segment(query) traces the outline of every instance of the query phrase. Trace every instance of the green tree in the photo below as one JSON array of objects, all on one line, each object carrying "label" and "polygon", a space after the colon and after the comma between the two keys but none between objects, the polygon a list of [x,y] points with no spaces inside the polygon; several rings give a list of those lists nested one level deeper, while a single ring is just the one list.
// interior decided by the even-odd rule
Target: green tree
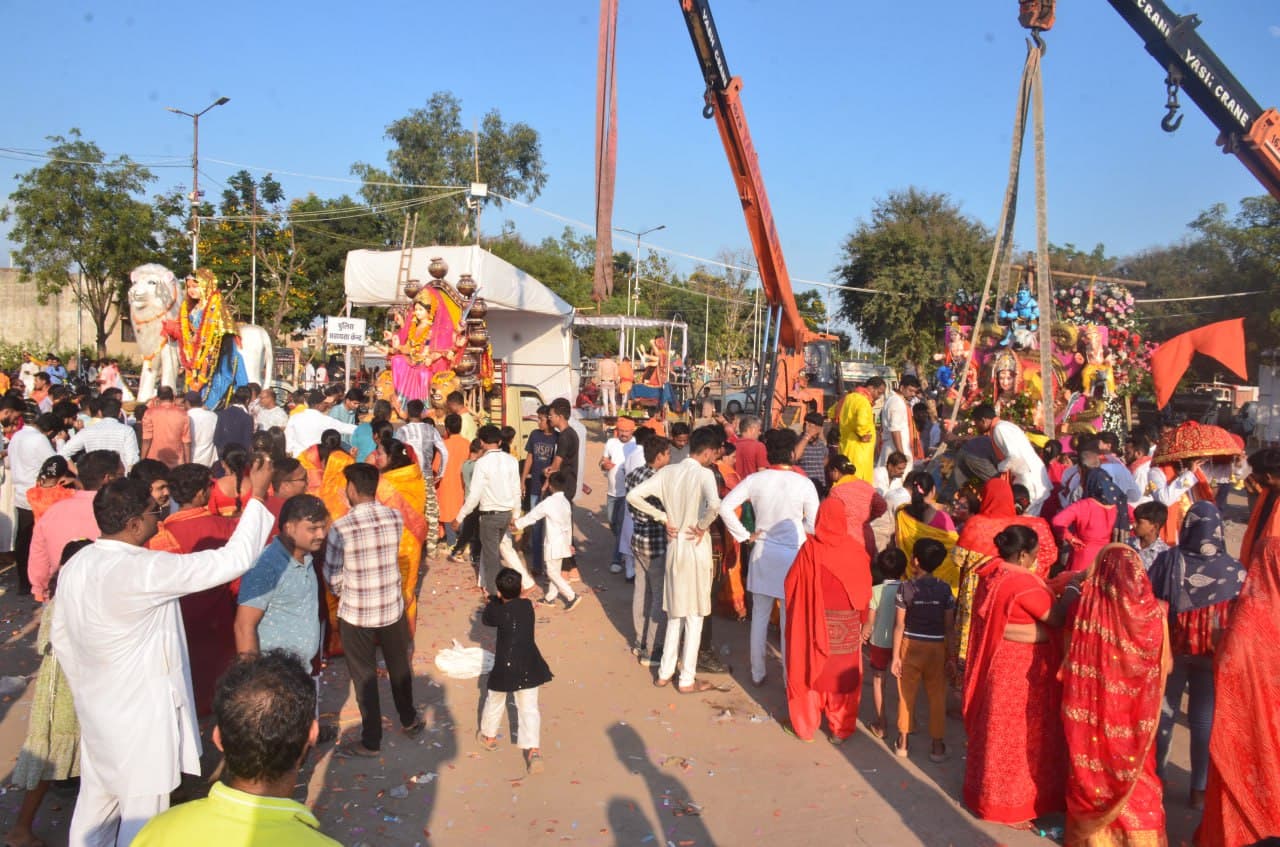
[{"label": "green tree", "polygon": [[117,308],[130,270],[138,264],[161,259],[165,240],[177,237],[153,206],[138,197],[155,178],[149,170],[122,156],[108,162],[100,148],[74,128],[65,136],[50,136],[49,162],[18,176],[18,187],[10,196],[11,208],[0,212],[0,221],[15,220],[9,238],[20,247],[15,254],[17,266],[36,281],[40,302],[72,286],[76,305],[88,314],[94,326],[98,355],[105,355],[106,340],[120,318]]},{"label": "green tree", "polygon": [[362,204],[347,195],[328,199],[311,194],[290,204],[288,225],[297,247],[306,257],[306,278],[311,296],[308,307],[295,310],[289,317],[289,324],[301,327],[308,326],[315,317],[340,314],[345,304],[344,272],[347,252],[358,249],[387,249],[389,245],[379,222]]},{"label": "green tree", "polygon": [[[200,232],[199,253],[201,267],[209,269],[218,277],[225,301],[237,318],[247,322],[254,313],[273,313],[279,302],[260,286],[258,310],[253,309],[253,275],[256,243],[259,282],[262,282],[264,257],[272,257],[278,270],[280,254],[291,252],[291,240],[283,225],[286,209],[283,189],[270,173],[256,180],[244,169],[229,177],[215,216],[213,208],[205,204],[201,216],[217,219],[203,221]],[[263,303],[264,296],[271,303]]]},{"label": "green tree", "polygon": [[1201,293],[1230,293],[1248,291],[1265,292],[1251,297],[1226,298],[1220,301],[1225,317],[1245,316],[1245,330],[1251,354],[1280,345],[1280,202],[1269,196],[1258,196],[1244,199],[1234,217],[1228,218],[1226,207],[1218,204],[1201,214],[1190,226],[1202,241],[1230,257],[1230,272],[1215,288]]},{"label": "green tree", "polygon": [[450,92],[435,92],[424,105],[388,125],[385,137],[393,143],[384,169],[363,162],[352,165],[352,172],[368,183],[360,191],[370,205],[400,204],[380,218],[386,243],[399,243],[404,221],[400,210],[412,207],[419,211],[415,244],[454,244],[468,239],[474,225],[464,189],[477,179],[477,161],[480,181],[488,184],[489,202],[500,209],[502,196],[530,200],[537,198],[547,179],[537,131],[523,122],[505,124],[496,108],[486,113],[479,125],[477,146],[473,132],[462,123],[462,102]]},{"label": "green tree", "polygon": [[845,285],[875,290],[875,294],[841,290],[839,315],[856,326],[865,342],[877,347],[885,343],[895,361],[925,362],[940,346],[944,303],[959,288],[975,289],[984,281],[990,253],[990,236],[981,224],[962,214],[946,194],[926,192],[913,187],[876,201],[869,221],[860,222],[842,247],[842,262],[834,271]]}]

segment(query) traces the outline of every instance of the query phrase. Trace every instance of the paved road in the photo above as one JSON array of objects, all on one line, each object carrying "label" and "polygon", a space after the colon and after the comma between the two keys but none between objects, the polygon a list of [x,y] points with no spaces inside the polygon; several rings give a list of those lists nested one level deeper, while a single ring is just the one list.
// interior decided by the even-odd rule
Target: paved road
[{"label": "paved road", "polygon": [[[798,742],[779,728],[785,709],[776,652],[771,659],[770,683],[759,691],[747,684],[746,625],[715,619],[715,641],[734,670],[728,676],[710,677],[721,690],[691,696],[653,687],[651,670],[639,667],[628,653],[630,585],[607,571],[608,529],[594,514],[580,523],[585,602],[571,614],[559,609],[539,612],[537,640],[557,678],[540,692],[545,773],[529,778],[504,726],[501,750],[485,753],[474,740],[482,692],[477,680],[448,680],[431,661],[453,639],[492,648],[492,634],[478,622],[479,600],[470,568],[434,560],[422,584],[417,637],[415,696],[427,710],[429,732],[412,742],[390,727],[378,760],[335,760],[331,744],[314,755],[301,780],[325,832],[347,845],[479,844],[698,845],[779,844],[1044,845],[1045,839],[976,821],[958,802],[964,770],[962,730],[958,721],[948,721],[950,762],[930,764],[922,744],[905,762],[862,731],[843,746]],[[34,672],[35,610],[11,595],[0,598],[0,666],[5,674]],[[1197,820],[1183,806],[1187,786],[1186,729],[1178,727],[1168,803],[1170,843],[1188,843]],[[0,701],[0,769],[10,774],[25,728],[30,693]],[[352,733],[359,723],[342,661],[335,661],[325,673],[321,707]],[[36,827],[51,845],[63,845],[73,799],[51,795]],[[599,513],[605,494],[594,469],[601,444],[589,444],[588,479],[596,489],[583,505]],[[0,827],[7,829],[22,795],[11,790],[0,797]],[[870,710],[870,685],[863,700],[864,717]],[[383,685],[384,711],[390,714],[388,689]]]}]

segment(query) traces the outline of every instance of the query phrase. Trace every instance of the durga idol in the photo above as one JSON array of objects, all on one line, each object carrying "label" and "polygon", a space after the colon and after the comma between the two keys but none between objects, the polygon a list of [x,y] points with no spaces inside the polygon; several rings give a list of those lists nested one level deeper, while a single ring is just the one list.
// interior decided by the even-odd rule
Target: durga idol
[{"label": "durga idol", "polygon": [[227,310],[215,276],[210,270],[202,268],[186,278],[186,295],[180,307],[178,323],[180,361],[185,375],[187,391],[199,391],[207,409],[217,409],[225,403],[236,388],[248,384],[244,361],[238,348],[237,326]]},{"label": "durga idol", "polygon": [[415,295],[408,315],[396,317],[398,330],[385,332],[386,350],[392,373],[395,391],[402,403],[415,399],[427,401],[431,393],[432,379],[436,374],[451,368],[457,356],[465,346],[467,340],[458,330],[457,320],[450,310],[441,291],[429,285]]}]

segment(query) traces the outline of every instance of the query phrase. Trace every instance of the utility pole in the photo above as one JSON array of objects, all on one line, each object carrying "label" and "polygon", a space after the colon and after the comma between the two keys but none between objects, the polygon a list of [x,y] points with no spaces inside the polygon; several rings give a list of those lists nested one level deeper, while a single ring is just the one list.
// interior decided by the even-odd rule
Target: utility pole
[{"label": "utility pole", "polygon": [[[630,317],[638,313],[639,273],[639,267],[641,240],[644,235],[665,229],[664,224],[637,232],[619,227],[613,229],[636,237],[636,250],[632,263],[632,271],[629,281],[627,301],[627,316]],[[631,334],[631,350],[634,351],[634,330]]]},{"label": "utility pole", "polygon": [[192,190],[189,196],[191,207],[192,273],[198,268],[199,211],[200,195],[198,184],[198,148],[199,118],[214,108],[225,104],[230,101],[228,97],[222,96],[199,112],[193,113],[170,107],[164,107],[170,112],[192,118],[193,122],[193,146],[192,167],[193,173]]},{"label": "utility pole", "polygon": [[251,183],[252,187],[251,242],[251,319],[250,323],[256,325],[257,281],[256,263],[257,221],[256,183]]}]

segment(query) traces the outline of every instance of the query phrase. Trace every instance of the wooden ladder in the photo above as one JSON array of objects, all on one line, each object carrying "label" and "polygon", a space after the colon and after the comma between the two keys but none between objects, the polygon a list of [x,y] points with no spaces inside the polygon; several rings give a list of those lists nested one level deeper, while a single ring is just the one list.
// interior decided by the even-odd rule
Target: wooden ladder
[{"label": "wooden ladder", "polygon": [[409,282],[412,259],[412,254],[418,219],[418,212],[406,213],[401,245],[401,253],[397,281],[397,290],[403,291],[405,285]]}]

